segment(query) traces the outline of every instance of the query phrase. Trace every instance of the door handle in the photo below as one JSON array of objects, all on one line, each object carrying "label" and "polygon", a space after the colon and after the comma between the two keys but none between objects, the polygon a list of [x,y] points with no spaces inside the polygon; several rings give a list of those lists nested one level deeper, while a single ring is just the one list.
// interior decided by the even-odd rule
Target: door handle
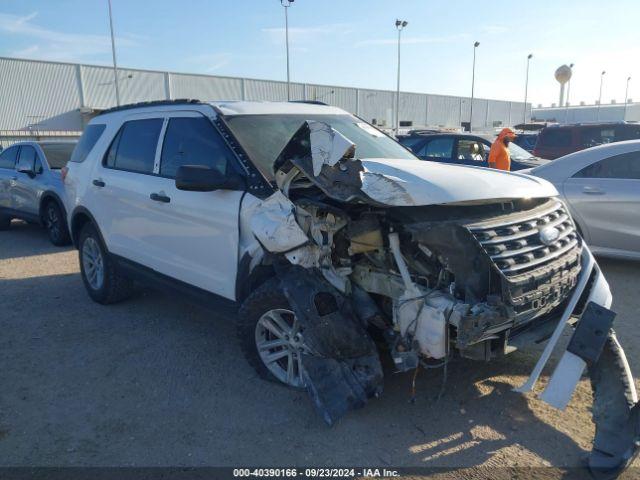
[{"label": "door handle", "polygon": [[101,187],[105,187],[105,185],[106,185],[104,181],[96,179],[94,179],[92,183],[93,183],[94,186]]},{"label": "door handle", "polygon": [[155,193],[151,193],[150,195],[150,199],[154,201],[156,201],[164,203],[169,203],[171,199],[167,196],[162,194]]},{"label": "door handle", "polygon": [[602,195],[606,193],[606,192],[597,187],[585,186],[582,191],[586,194],[597,195]]}]

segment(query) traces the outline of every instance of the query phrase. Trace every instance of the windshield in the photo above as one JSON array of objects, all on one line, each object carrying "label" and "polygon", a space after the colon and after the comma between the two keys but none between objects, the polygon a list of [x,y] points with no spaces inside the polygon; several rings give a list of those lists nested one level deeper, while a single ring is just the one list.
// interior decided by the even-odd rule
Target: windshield
[{"label": "windshield", "polygon": [[243,115],[224,117],[229,127],[258,169],[270,180],[274,179],[273,164],[280,153],[305,120],[312,120],[326,123],[346,137],[356,145],[355,158],[417,159],[416,157],[392,139],[368,124],[350,115],[303,115],[287,114],[277,115]]},{"label": "windshield", "polygon": [[510,158],[517,160],[522,160],[534,158],[532,154],[513,142],[509,142],[509,148]]},{"label": "windshield", "polygon": [[76,143],[64,143],[62,142],[58,143],[51,142],[53,143],[39,143],[45,155],[45,157],[51,169],[61,169],[66,165],[70,158]]}]

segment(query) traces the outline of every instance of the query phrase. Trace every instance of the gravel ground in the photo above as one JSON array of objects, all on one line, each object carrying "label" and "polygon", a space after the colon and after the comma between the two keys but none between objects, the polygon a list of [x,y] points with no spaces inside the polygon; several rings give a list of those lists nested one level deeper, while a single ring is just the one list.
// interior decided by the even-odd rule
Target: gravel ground
[{"label": "gravel ground", "polygon": [[[536,361],[539,350],[517,353],[489,364],[460,361],[450,365],[445,394],[436,401],[442,378],[440,371],[421,371],[417,383],[417,402],[409,404],[411,374],[393,374],[389,364],[385,369],[385,393],[365,408],[351,413],[330,429],[314,411],[306,394],[257,379],[235,343],[233,314],[209,311],[160,293],[143,290],[132,299],[114,306],[99,306],[88,299],[79,275],[76,250],[51,246],[39,228],[15,221],[11,230],[0,235],[0,466],[226,466],[357,465],[441,467],[469,478],[487,466],[579,466],[590,447],[594,429],[590,418],[591,394],[588,382],[583,380],[566,412],[558,412],[530,395],[515,394],[510,388],[524,381]],[[638,285],[640,264],[604,261],[600,262],[613,289],[617,332],[635,372],[640,372],[639,332],[640,304]],[[546,379],[536,388],[539,394]]]}]

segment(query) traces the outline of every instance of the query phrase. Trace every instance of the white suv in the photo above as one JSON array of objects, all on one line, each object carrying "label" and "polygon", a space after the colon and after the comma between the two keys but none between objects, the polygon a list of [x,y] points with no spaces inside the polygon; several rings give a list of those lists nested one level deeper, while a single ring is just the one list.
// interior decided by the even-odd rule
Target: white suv
[{"label": "white suv", "polygon": [[141,279],[211,302],[240,303],[237,330],[244,353],[260,375],[296,387],[305,387],[328,424],[381,392],[383,375],[376,341],[386,344],[398,370],[407,371],[423,366],[444,368],[454,356],[485,360],[552,337],[523,392],[531,389],[565,325],[577,323],[574,346],[568,349],[542,397],[556,406],[565,406],[586,364],[614,371],[623,395],[636,395],[628,370],[599,359],[625,356],[613,336],[589,337],[589,325],[597,324],[603,333],[610,329],[610,290],[552,184],[526,175],[422,161],[374,127],[338,108],[308,103],[275,103],[174,101],[126,106],[102,113],[90,122],[68,167],[65,183],[70,233],[79,250],[82,279],[91,298],[105,305],[128,297],[133,280]]}]

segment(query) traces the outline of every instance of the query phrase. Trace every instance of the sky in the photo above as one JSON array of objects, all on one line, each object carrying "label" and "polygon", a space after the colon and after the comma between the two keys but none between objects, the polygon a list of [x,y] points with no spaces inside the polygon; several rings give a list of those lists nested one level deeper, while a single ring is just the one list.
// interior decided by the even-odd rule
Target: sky
[{"label": "sky", "polygon": [[[624,101],[626,80],[630,75],[629,98],[640,100],[640,0],[537,0],[532,2],[461,0],[296,0],[289,9],[291,81],[396,90],[397,47],[396,17],[409,22],[402,34],[401,90],[414,92],[470,96],[474,41],[481,42],[476,51],[475,97],[517,101],[524,100],[527,55],[531,53],[528,98],[534,105],[558,102],[559,85],[552,74],[559,65],[574,63],[570,100],[573,105],[581,101],[592,105],[598,97],[601,73],[604,69],[602,102]],[[118,64],[125,67],[282,80],[286,79],[284,12],[279,0],[112,0]],[[107,0],[0,0],[0,56],[110,65],[111,59]]]}]

